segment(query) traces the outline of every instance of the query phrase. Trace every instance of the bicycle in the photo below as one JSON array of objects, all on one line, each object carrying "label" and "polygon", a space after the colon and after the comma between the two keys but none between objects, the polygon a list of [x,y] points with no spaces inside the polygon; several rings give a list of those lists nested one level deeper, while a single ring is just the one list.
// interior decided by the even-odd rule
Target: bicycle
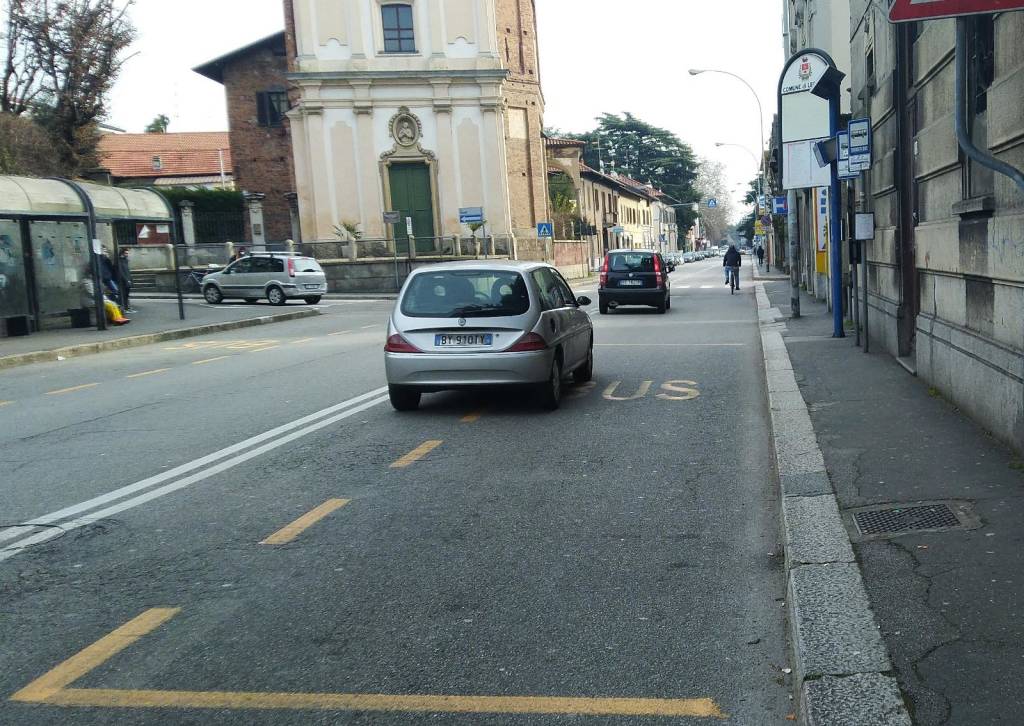
[{"label": "bicycle", "polygon": [[739,267],[731,267],[728,268],[730,272],[729,276],[730,290],[730,294],[734,295],[739,285]]},{"label": "bicycle", "polygon": [[182,292],[190,293],[194,292],[196,293],[201,292],[203,280],[208,271],[198,271],[194,269],[190,269],[187,271],[181,271],[181,288]]}]

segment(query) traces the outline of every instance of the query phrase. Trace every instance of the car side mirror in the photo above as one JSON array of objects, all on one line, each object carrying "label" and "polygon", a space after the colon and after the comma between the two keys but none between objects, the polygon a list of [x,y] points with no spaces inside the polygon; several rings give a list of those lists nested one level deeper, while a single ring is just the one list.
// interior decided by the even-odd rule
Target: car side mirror
[{"label": "car side mirror", "polygon": [[582,296],[577,299],[577,304],[582,307],[588,306],[592,304],[592,301],[589,297]]}]

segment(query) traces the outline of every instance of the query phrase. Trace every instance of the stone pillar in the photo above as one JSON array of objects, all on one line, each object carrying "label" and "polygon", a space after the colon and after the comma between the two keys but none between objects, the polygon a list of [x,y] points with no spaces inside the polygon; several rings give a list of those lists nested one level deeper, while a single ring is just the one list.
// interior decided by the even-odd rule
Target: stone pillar
[{"label": "stone pillar", "polygon": [[[181,226],[182,224],[181,236],[185,246],[185,263],[193,267],[195,263],[195,234],[194,217],[193,213],[194,203],[188,200],[183,200],[178,204],[181,211]],[[173,268],[173,257],[170,257],[171,261],[168,266]],[[172,241],[172,244],[177,244],[177,241]]]},{"label": "stone pillar", "polygon": [[299,214],[298,195],[294,192],[288,192],[284,196],[288,204],[290,220],[291,241],[302,242],[300,218]]},{"label": "stone pillar", "polygon": [[264,230],[263,210],[262,205],[265,195],[261,193],[252,193],[246,192],[244,195],[245,204],[248,211],[251,233],[251,244],[253,251],[265,251],[266,245]]},{"label": "stone pillar", "polygon": [[382,216],[384,209],[380,191],[381,185],[379,158],[375,152],[373,120],[374,109],[369,94],[368,85],[356,87],[356,91],[362,98],[355,102],[354,109],[356,116],[356,135],[358,150],[358,168],[360,195],[360,213],[364,239],[380,239],[386,237]]}]

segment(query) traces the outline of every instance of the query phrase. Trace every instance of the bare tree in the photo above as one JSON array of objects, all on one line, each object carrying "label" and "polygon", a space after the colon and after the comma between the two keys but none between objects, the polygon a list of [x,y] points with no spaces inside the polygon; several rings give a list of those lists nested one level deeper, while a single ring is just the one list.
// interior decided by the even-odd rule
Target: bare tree
[{"label": "bare tree", "polygon": [[[707,238],[713,241],[720,239],[725,235],[731,226],[731,219],[733,215],[732,205],[725,175],[725,169],[723,163],[701,158],[696,184],[701,194],[701,218]],[[717,199],[717,206],[713,208],[708,208],[707,203],[709,199]]]},{"label": "bare tree", "polygon": [[3,44],[3,74],[0,80],[0,112],[17,115],[21,115],[30,109],[33,102],[42,90],[41,71],[31,38],[29,26],[26,0],[9,0],[6,4],[6,20],[0,40]]}]

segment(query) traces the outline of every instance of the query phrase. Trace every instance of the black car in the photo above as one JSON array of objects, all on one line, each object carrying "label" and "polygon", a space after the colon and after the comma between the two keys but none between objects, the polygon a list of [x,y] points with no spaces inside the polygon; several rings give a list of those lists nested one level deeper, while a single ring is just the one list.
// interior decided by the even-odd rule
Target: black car
[{"label": "black car", "polygon": [[599,312],[606,315],[609,310],[625,305],[638,305],[655,307],[662,314],[671,308],[670,283],[667,264],[659,253],[649,250],[615,250],[606,254],[600,275],[599,292]]}]

